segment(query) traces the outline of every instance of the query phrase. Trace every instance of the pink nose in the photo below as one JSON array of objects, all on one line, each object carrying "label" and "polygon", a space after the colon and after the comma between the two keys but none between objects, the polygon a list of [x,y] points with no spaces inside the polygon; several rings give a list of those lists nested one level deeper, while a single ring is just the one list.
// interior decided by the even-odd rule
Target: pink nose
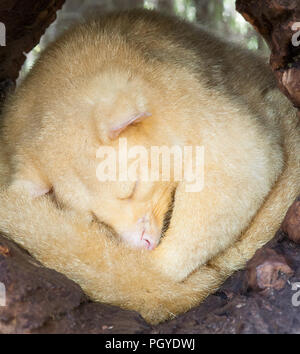
[{"label": "pink nose", "polygon": [[141,241],[143,241],[143,245],[144,247],[142,248],[145,248],[149,250],[153,250],[156,246],[156,244],[155,240],[152,239],[151,235],[145,233],[145,231],[144,230],[141,237]]}]

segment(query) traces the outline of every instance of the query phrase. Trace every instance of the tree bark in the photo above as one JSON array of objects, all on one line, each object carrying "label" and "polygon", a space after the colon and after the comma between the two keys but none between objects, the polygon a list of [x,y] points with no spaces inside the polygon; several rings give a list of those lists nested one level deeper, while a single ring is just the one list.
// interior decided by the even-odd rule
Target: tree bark
[{"label": "tree bark", "polygon": [[247,21],[251,23],[256,30],[264,37],[271,50],[270,64],[278,81],[279,88],[283,91],[298,109],[300,108],[300,32],[297,34],[300,29],[300,4],[299,0],[237,0],[236,5],[237,11],[239,11]]},{"label": "tree bark", "polygon": [[14,0],[1,0],[0,7],[0,22],[6,27],[6,46],[0,46],[0,106],[5,97],[7,89],[13,85],[18,76],[20,69],[26,58],[24,54],[29,52],[39,42],[40,38],[47,28],[56,18],[56,11],[61,8],[66,0],[54,0],[46,1],[26,0],[22,1]]}]

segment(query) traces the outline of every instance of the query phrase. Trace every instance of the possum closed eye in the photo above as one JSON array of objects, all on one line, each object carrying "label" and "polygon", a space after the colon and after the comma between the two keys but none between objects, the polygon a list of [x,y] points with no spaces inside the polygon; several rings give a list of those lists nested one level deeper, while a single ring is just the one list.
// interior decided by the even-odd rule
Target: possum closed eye
[{"label": "possum closed eye", "polygon": [[[274,80],[262,60],[254,55],[220,40],[202,30],[170,17],[147,11],[132,11],[107,15],[72,29],[46,50],[29,75],[9,101],[4,116],[3,134],[11,172],[9,188],[28,192],[33,198],[42,198],[52,188],[59,201],[79,214],[92,215],[115,231],[124,242],[135,248],[147,249],[153,266],[163,276],[176,282],[184,280],[188,275],[234,244],[249,227],[284,171],[286,162],[285,139],[296,118],[294,113],[282,114],[274,102],[284,102],[281,106],[289,106],[276,90]],[[152,181],[142,179],[145,169],[139,167],[135,181],[120,180],[100,181],[97,175],[99,168],[99,147],[118,152],[121,139],[125,139],[127,148],[143,147],[150,157],[152,147],[176,148],[183,152],[187,147],[204,147],[204,184],[202,190],[188,191],[189,183],[185,180],[178,180],[172,175],[167,179]],[[232,65],[232,57],[236,57],[250,77],[240,79],[246,72]],[[263,92],[271,92],[269,97],[263,97]],[[269,215],[269,223],[275,225],[273,218]],[[120,165],[112,172],[118,174]],[[264,105],[256,105],[264,99]],[[174,158],[171,167],[177,162]]]}]

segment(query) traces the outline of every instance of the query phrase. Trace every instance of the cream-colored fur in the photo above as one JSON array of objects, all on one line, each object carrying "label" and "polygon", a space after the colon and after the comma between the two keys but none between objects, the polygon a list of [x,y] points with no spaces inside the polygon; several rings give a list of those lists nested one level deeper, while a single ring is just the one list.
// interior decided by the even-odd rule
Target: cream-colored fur
[{"label": "cream-colored fur", "polygon": [[[0,196],[0,229],[21,244],[46,265],[64,273],[80,284],[91,298],[139,311],[149,322],[156,323],[191,308],[216,289],[234,271],[241,268],[254,252],[273,236],[290,204],[299,192],[300,154],[300,136],[297,116],[287,99],[277,90],[271,73],[261,58],[220,40],[202,30],[168,17],[145,11],[133,11],[128,13],[114,14],[78,27],[64,36],[48,49],[15,94],[8,100],[4,114],[3,143],[10,170],[10,188],[4,188]],[[116,146],[118,136],[126,137],[130,145],[156,146],[167,145],[201,145],[205,147],[205,186],[200,193],[186,193],[184,183],[139,183],[137,189],[125,183],[100,183],[96,177],[97,160],[96,151],[100,145]],[[150,235],[160,232],[175,186],[176,190],[171,222],[161,243],[154,251],[133,250],[118,242],[106,228],[90,221],[91,213],[111,226],[121,235],[135,226],[137,219],[150,214]],[[45,193],[52,189],[65,209],[59,209]],[[145,119],[136,125],[126,123],[131,117],[146,115]]]}]

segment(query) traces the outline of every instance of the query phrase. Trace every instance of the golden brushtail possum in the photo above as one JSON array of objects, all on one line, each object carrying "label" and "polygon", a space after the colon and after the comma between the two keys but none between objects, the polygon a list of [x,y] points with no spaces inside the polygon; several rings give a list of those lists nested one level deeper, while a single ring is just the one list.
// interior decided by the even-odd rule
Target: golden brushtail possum
[{"label": "golden brushtail possum", "polygon": [[[290,103],[277,89],[272,74],[262,59],[254,54],[221,40],[201,29],[174,18],[148,11],[136,10],[109,14],[72,29],[46,50],[20,87],[7,101],[3,115],[2,144],[4,185],[0,197],[0,230],[22,245],[47,266],[64,273],[79,284],[92,299],[139,311],[146,320],[156,323],[191,308],[217,289],[232,272],[243,267],[256,250],[269,240],[279,226],[288,207],[299,192],[300,154],[300,135],[297,116]],[[153,146],[203,146],[205,150],[204,173],[204,187],[201,191],[186,192],[186,181],[143,181],[138,174],[136,182],[99,182],[96,172],[99,161],[96,154],[100,146],[117,148],[121,137],[127,139],[128,146],[143,146],[148,150]],[[59,207],[48,194],[54,191]],[[167,214],[170,218],[168,227],[163,231]],[[103,225],[91,221],[91,215],[101,221]],[[146,250],[129,248],[126,243]],[[124,241],[119,243],[116,234]],[[159,244],[162,231],[164,236]]]}]

